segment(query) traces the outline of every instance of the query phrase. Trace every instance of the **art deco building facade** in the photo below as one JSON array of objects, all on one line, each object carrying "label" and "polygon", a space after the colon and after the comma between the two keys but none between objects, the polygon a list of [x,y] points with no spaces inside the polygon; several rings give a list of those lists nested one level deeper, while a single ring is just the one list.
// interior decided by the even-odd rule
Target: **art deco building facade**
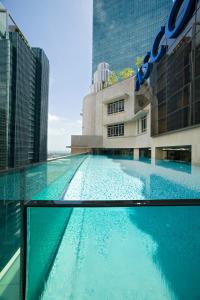
[{"label": "art deco building facade", "polygon": [[129,67],[134,68],[135,60],[137,56],[142,56],[146,54],[146,52],[151,46],[155,36],[160,27],[160,25],[165,23],[173,2],[172,0],[146,0],[142,1],[134,0],[94,0],[93,3],[93,74],[97,69],[98,63],[105,62],[109,63],[111,70],[118,71],[124,68]]},{"label": "art deco building facade", "polygon": [[47,159],[47,131],[48,109],[48,94],[49,72],[49,62],[43,50],[39,49],[31,48],[26,39],[12,19],[6,10],[2,7],[0,13],[0,29],[1,33],[0,42],[0,83],[1,87],[0,96],[0,168],[8,168],[24,166],[30,163],[41,161]]}]

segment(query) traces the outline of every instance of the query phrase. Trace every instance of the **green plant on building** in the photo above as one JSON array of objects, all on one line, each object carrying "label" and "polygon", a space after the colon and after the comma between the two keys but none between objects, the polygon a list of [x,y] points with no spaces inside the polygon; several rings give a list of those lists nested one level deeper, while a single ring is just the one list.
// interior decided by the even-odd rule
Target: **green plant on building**
[{"label": "green plant on building", "polygon": [[115,72],[111,72],[113,73],[109,76],[108,83],[109,86],[114,84],[118,82],[119,80],[118,74]]},{"label": "green plant on building", "polygon": [[134,72],[132,68],[127,68],[123,69],[123,70],[119,72],[119,78],[123,80],[127,79],[133,76],[134,74]]},{"label": "green plant on building", "polygon": [[136,58],[135,65],[137,66],[138,70],[142,65],[144,58],[144,56],[140,56]]}]

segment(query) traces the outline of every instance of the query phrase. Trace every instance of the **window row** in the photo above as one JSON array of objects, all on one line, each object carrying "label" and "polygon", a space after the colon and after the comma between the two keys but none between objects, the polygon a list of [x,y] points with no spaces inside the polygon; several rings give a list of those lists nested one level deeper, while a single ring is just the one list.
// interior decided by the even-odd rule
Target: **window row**
[{"label": "window row", "polygon": [[124,136],[124,124],[115,124],[117,125],[112,125],[107,127],[107,136],[110,137],[120,136]]},{"label": "window row", "polygon": [[112,103],[109,103],[107,108],[108,114],[111,114],[120,112],[124,111],[124,100],[120,100]]},{"label": "window row", "polygon": [[143,133],[147,131],[147,116],[145,116],[137,120],[137,133],[139,134]]}]

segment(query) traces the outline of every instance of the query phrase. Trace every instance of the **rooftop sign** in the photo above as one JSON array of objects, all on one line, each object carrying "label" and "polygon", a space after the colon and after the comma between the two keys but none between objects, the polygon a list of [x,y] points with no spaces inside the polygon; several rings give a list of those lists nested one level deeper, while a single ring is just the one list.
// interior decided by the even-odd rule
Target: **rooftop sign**
[{"label": "rooftop sign", "polygon": [[[160,45],[161,42],[164,36],[169,39],[176,39],[182,32],[190,20],[195,10],[196,0],[175,0],[174,4],[170,13],[166,26],[162,26],[159,32],[156,37],[151,51],[148,51],[145,57],[142,65],[138,71],[136,76],[136,80],[135,91],[139,91],[141,86],[149,77],[153,69],[153,64],[160,61],[167,51],[167,45]],[[180,11],[181,13],[179,17]]]}]

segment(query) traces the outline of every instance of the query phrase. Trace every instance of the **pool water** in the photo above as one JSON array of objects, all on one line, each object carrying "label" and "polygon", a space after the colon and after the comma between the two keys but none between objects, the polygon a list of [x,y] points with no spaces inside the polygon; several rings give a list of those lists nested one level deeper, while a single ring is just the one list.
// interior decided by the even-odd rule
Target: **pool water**
[{"label": "pool water", "polygon": [[199,236],[200,228],[200,207],[140,207],[136,208],[75,208],[73,211],[44,289],[40,300],[52,300],[56,299],[63,300],[111,300],[180,300],[195,300],[200,299],[200,288],[199,284],[200,272],[200,240]]},{"label": "pool water", "polygon": [[65,200],[152,200],[175,199],[200,199],[200,167],[192,166],[187,164],[165,161],[139,161],[118,159],[114,159],[103,156],[89,156],[78,169],[69,186],[64,197]]},{"label": "pool water", "polygon": [[134,161],[134,160],[110,158],[106,156],[78,155],[64,158],[32,166],[20,170],[0,174],[0,200],[99,200],[115,200],[178,199],[200,199],[200,168],[182,163],[178,163],[166,161],[161,161],[151,162],[150,160],[142,161]]}]

